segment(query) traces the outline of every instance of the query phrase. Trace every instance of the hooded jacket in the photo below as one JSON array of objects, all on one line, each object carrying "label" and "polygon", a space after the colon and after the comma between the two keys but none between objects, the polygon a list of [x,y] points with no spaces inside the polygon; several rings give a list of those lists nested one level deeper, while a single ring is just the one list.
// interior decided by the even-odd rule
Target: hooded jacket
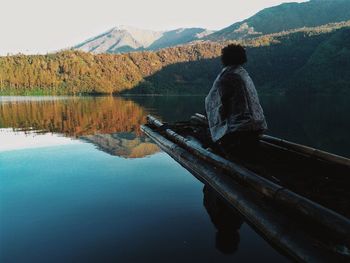
[{"label": "hooded jacket", "polygon": [[238,132],[247,131],[262,132],[266,130],[267,126],[262,108],[260,104],[257,92],[254,84],[247,71],[241,66],[228,66],[223,69],[216,79],[210,91],[205,100],[205,105],[211,136],[214,142],[218,141],[227,134]]}]

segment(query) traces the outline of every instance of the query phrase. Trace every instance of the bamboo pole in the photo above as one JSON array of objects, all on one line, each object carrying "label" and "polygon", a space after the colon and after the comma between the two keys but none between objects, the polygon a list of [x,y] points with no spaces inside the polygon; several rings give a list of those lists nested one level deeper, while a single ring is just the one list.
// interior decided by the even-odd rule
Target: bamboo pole
[{"label": "bamboo pole", "polygon": [[[288,141],[271,136],[267,135],[262,135],[261,141],[265,142],[282,147],[282,148],[296,152],[311,157],[324,161],[343,166],[350,168],[350,159],[337,155],[317,149]],[[207,118],[203,115],[197,113],[191,118],[205,125],[208,125]]]},{"label": "bamboo pole", "polygon": [[273,208],[268,200],[262,198],[258,195],[246,188],[238,184],[228,176],[208,163],[177,144],[167,139],[152,129],[146,126],[141,126],[141,130],[160,146],[160,148],[170,155],[174,159],[187,169],[202,182],[209,185],[218,193],[230,204],[242,214],[247,221],[251,224],[270,241],[281,249],[291,257],[298,262],[346,262],[346,259],[336,253],[335,248],[326,244],[321,250],[318,246],[314,246],[314,237],[308,225],[303,226],[303,230],[295,221],[290,222],[290,218]]},{"label": "bamboo pole", "polygon": [[164,128],[164,131],[171,140],[183,147],[191,153],[203,160],[228,173],[234,178],[245,185],[266,197],[281,204],[282,204],[303,216],[321,225],[334,232],[346,240],[346,242],[350,242],[350,220],[343,216],[310,200],[295,193],[258,175],[249,170],[223,158],[201,147],[197,143],[193,143],[190,139],[187,139],[168,128],[161,122],[152,116],[147,117],[149,124],[161,129]]},{"label": "bamboo pole", "polygon": [[317,159],[325,161],[350,168],[350,159],[337,155],[323,151],[310,147],[295,143],[267,135],[263,135],[261,139],[261,140],[284,148],[288,150],[290,150],[307,155],[308,156],[313,157]]}]

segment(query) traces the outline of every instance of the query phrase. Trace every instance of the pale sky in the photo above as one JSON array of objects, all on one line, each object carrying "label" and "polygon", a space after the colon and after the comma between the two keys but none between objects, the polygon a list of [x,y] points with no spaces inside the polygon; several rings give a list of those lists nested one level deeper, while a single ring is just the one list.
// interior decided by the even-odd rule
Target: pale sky
[{"label": "pale sky", "polygon": [[13,131],[10,127],[5,129],[0,129],[0,152],[29,149],[38,148],[59,146],[77,144],[82,144],[82,142],[78,140],[74,140],[70,138],[65,137],[54,134],[38,134],[34,132]]},{"label": "pale sky", "polygon": [[166,30],[184,27],[201,27],[218,30],[249,17],[264,8],[277,5],[283,2],[304,2],[306,1],[260,0],[138,0],[29,0],[0,0],[1,13],[0,18],[0,55],[22,53],[31,54],[51,52],[75,45],[89,38],[104,32],[115,26],[122,25],[128,25],[144,29],[161,30]]}]

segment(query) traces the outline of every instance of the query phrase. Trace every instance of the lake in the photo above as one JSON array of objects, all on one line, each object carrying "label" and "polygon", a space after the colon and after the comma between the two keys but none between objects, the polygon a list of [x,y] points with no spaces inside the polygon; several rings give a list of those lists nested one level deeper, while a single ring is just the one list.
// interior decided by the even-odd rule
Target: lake
[{"label": "lake", "polygon": [[[203,112],[203,97],[136,97],[0,97],[0,262],[9,263],[36,262],[225,262],[289,262],[288,258],[281,254],[249,226],[239,214],[216,196],[215,192],[201,183],[141,133],[140,127],[149,113],[167,121],[188,119],[194,112]],[[269,125],[269,134],[350,157],[350,140],[346,131],[350,130],[349,105],[345,98],[305,98],[299,101],[271,97],[261,97]]]}]

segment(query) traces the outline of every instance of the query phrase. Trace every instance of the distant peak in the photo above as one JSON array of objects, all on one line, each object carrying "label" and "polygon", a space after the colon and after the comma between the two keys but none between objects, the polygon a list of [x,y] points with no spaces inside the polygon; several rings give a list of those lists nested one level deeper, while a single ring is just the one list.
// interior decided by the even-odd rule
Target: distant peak
[{"label": "distant peak", "polygon": [[92,38],[76,46],[75,48],[85,51],[96,53],[112,53],[127,52],[135,50],[152,50],[188,43],[197,40],[202,37],[207,35],[208,31],[206,29],[198,28],[180,28],[169,31],[158,31],[141,29],[133,26],[125,25],[119,25],[112,28],[108,31],[102,34]]},{"label": "distant peak", "polygon": [[133,26],[125,25],[118,25],[120,26],[116,26],[111,29],[114,31],[126,31],[130,32],[137,31],[154,32],[157,32],[153,30],[143,29]]},{"label": "distant peak", "polygon": [[129,30],[138,29],[136,28],[131,26],[125,25],[118,25],[120,26],[116,26],[112,29],[117,30]]}]

